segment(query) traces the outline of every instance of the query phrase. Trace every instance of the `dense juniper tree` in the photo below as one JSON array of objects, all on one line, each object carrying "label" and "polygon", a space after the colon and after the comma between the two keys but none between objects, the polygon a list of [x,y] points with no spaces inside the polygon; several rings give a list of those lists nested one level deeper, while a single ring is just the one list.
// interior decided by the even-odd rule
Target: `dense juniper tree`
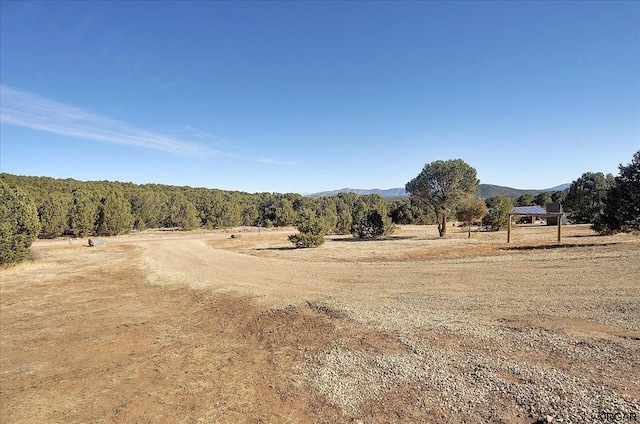
[{"label": "dense juniper tree", "polygon": [[486,208],[485,201],[474,196],[469,196],[460,200],[456,208],[456,219],[466,225],[468,229],[468,238],[471,238],[471,226],[482,219],[486,212]]},{"label": "dense juniper tree", "polygon": [[126,199],[121,190],[114,189],[101,199],[98,205],[98,209],[96,221],[96,234],[106,236],[112,236],[127,233],[133,228],[133,216],[131,212],[131,205]]},{"label": "dense juniper tree", "polygon": [[571,183],[563,203],[563,207],[568,213],[569,220],[574,223],[594,223],[597,218],[603,213],[605,203],[605,199],[614,177],[607,178],[602,172],[587,172]]},{"label": "dense juniper tree", "polygon": [[222,200],[216,209],[216,221],[219,228],[235,227],[241,225],[242,221],[242,214],[241,205],[235,197],[227,194],[228,195],[223,195]]},{"label": "dense juniper tree", "polygon": [[0,181],[0,266],[4,266],[22,261],[28,257],[30,246],[37,236],[40,230],[40,225],[38,219],[37,209],[31,199],[20,189],[10,187],[2,181]]},{"label": "dense juniper tree", "polygon": [[553,192],[543,192],[536,195],[533,200],[534,204],[544,208],[546,207],[546,205],[553,202],[552,193]]},{"label": "dense juniper tree", "polygon": [[300,233],[288,236],[289,241],[294,244],[296,248],[304,248],[317,247],[324,244],[326,231],[322,217],[318,216],[314,210],[306,208],[299,211],[296,226],[299,232]]},{"label": "dense juniper tree", "polygon": [[268,196],[264,196],[264,200],[260,206],[260,215],[267,227],[274,226],[284,226],[293,225],[295,222],[297,217],[291,199],[285,195],[281,194],[269,194]]},{"label": "dense juniper tree", "polygon": [[509,213],[515,204],[511,198],[503,196],[496,196],[486,200],[487,211],[482,220],[482,224],[486,230],[493,231],[498,231],[503,228],[506,228],[509,220]]},{"label": "dense juniper tree", "polygon": [[631,232],[640,233],[640,150],[633,155],[631,163],[619,166],[619,175],[614,180],[605,197],[603,210],[599,217],[593,224],[593,228],[600,233]]},{"label": "dense juniper tree", "polygon": [[422,225],[435,224],[436,220],[432,212],[431,212],[426,208],[421,206],[418,197],[411,197],[392,201],[389,206],[389,214],[394,224],[415,224]]},{"label": "dense juniper tree", "polygon": [[72,234],[76,237],[86,237],[95,234],[95,225],[97,216],[98,206],[92,194],[82,189],[75,189],[72,194],[72,203],[69,212],[69,227]]},{"label": "dense juniper tree", "polygon": [[350,234],[353,222],[353,218],[352,211],[358,196],[353,193],[340,193],[335,198],[337,220],[335,229],[335,233],[341,235]]},{"label": "dense juniper tree", "polygon": [[323,221],[324,228],[326,229],[327,234],[336,234],[337,232],[338,215],[337,210],[337,203],[335,197],[322,197],[316,200],[312,204],[316,213]]},{"label": "dense juniper tree", "polygon": [[240,215],[241,225],[246,226],[258,226],[260,215],[259,209],[257,204],[253,201],[248,200],[245,198],[243,198]]},{"label": "dense juniper tree", "polygon": [[68,229],[68,218],[69,214],[70,200],[66,198],[60,193],[54,192],[49,195],[38,207],[38,217],[41,227],[39,237],[42,238],[50,239],[62,236]]},{"label": "dense juniper tree", "polygon": [[354,237],[363,238],[375,238],[390,234],[394,232],[394,226],[388,213],[386,202],[378,195],[372,195],[359,196],[352,210],[352,222],[351,233]]},{"label": "dense juniper tree", "polygon": [[131,205],[131,210],[133,217],[133,225],[136,230],[143,230],[149,228],[160,228],[168,215],[168,209],[169,197],[162,188],[151,185],[146,185],[137,187],[131,190],[129,194],[129,201]]},{"label": "dense juniper tree", "polygon": [[531,194],[526,193],[522,195],[517,198],[515,202],[515,206],[521,207],[522,206],[531,206],[535,205],[535,197]]},{"label": "dense juniper tree", "polygon": [[199,227],[200,223],[196,209],[192,202],[190,202],[182,192],[175,189],[170,198],[168,206],[168,215],[164,223],[164,226],[170,228],[179,228],[185,230],[191,230]]}]

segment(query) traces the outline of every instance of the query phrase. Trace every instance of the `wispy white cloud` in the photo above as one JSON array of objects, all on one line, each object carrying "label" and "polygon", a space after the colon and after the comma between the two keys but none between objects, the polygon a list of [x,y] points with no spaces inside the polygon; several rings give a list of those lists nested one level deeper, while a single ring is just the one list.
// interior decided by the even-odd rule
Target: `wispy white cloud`
[{"label": "wispy white cloud", "polygon": [[217,140],[221,139],[222,138],[218,136],[198,129],[192,126],[189,125],[185,128],[193,135],[200,138],[205,138]]},{"label": "wispy white cloud", "polygon": [[[190,125],[185,127],[189,132],[191,136],[204,139],[212,140],[217,145],[221,145],[228,149],[239,149],[241,144],[220,136],[207,132]],[[299,165],[299,162],[282,160],[266,157],[255,157],[249,160],[258,163],[279,166],[295,166]],[[230,157],[238,158],[238,156],[227,154]]]},{"label": "wispy white cloud", "polygon": [[282,165],[298,165],[298,163],[293,161],[282,161],[270,158],[259,158],[254,161],[265,164]]},{"label": "wispy white cloud", "polygon": [[217,156],[221,153],[193,143],[179,140],[130,126],[124,122],[100,115],[72,106],[50,100],[28,93],[16,90],[0,85],[0,122],[53,133],[84,139],[139,147],[157,150],[179,155],[196,157]]},{"label": "wispy white cloud", "polygon": [[193,137],[206,140],[208,144],[215,146],[220,149],[224,149],[225,151],[224,156],[236,159],[241,158],[236,154],[231,151],[239,151],[239,146],[235,143],[225,138],[218,136],[214,134],[203,131],[190,125],[186,125],[186,129],[191,137]]},{"label": "wispy white cloud", "polygon": [[205,139],[217,146],[234,149],[236,150],[241,148],[242,143],[220,136],[204,131],[190,125],[186,125],[186,129],[189,133],[190,136],[202,139]]}]

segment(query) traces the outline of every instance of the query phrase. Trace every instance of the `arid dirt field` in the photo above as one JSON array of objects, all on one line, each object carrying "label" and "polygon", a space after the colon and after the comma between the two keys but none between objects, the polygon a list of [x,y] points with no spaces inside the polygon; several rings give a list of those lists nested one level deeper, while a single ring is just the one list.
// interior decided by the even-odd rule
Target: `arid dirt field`
[{"label": "arid dirt field", "polygon": [[291,231],[248,228],[205,232],[146,232],[107,239],[107,244],[89,248],[86,240],[34,242],[32,261],[1,272],[0,422],[7,423],[243,423],[384,423],[388,422],[475,423],[533,423],[541,419],[567,423],[640,421],[640,235],[595,236],[587,226],[564,226],[564,247],[555,246],[555,227],[520,227],[513,232],[513,243],[506,245],[506,233],[475,232],[469,241],[461,229],[450,227],[447,239],[440,240],[434,227],[403,226],[383,241],[358,241],[346,236],[332,236],[318,249],[293,250],[286,237]]}]

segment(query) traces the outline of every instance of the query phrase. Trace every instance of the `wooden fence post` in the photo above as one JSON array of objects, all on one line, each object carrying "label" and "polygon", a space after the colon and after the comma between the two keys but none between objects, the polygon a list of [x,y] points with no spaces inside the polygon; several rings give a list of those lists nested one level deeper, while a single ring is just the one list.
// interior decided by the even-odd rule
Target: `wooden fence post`
[{"label": "wooden fence post", "polygon": [[557,216],[558,221],[557,236],[557,242],[558,244],[562,244],[562,214],[561,214]]}]

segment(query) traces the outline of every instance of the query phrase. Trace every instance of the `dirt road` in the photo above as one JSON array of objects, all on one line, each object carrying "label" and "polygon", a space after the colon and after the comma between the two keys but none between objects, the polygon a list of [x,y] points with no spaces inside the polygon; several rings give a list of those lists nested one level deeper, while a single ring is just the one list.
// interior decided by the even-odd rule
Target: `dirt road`
[{"label": "dirt road", "polygon": [[79,241],[36,242],[33,261],[0,273],[1,295],[0,415],[3,422],[352,422],[533,422],[546,415],[569,422],[605,422],[610,412],[629,419],[640,416],[640,381],[637,371],[640,360],[640,240],[633,236],[595,237],[586,226],[567,227],[564,247],[553,246],[554,235],[546,228],[518,228],[514,245],[505,245],[502,233],[478,233],[469,241],[456,231],[446,240],[437,240],[433,227],[404,227],[387,240],[355,241],[346,237],[331,237],[322,248],[294,250],[286,240],[287,231],[230,230],[226,232],[145,233],[109,239],[106,245],[89,248]]}]

